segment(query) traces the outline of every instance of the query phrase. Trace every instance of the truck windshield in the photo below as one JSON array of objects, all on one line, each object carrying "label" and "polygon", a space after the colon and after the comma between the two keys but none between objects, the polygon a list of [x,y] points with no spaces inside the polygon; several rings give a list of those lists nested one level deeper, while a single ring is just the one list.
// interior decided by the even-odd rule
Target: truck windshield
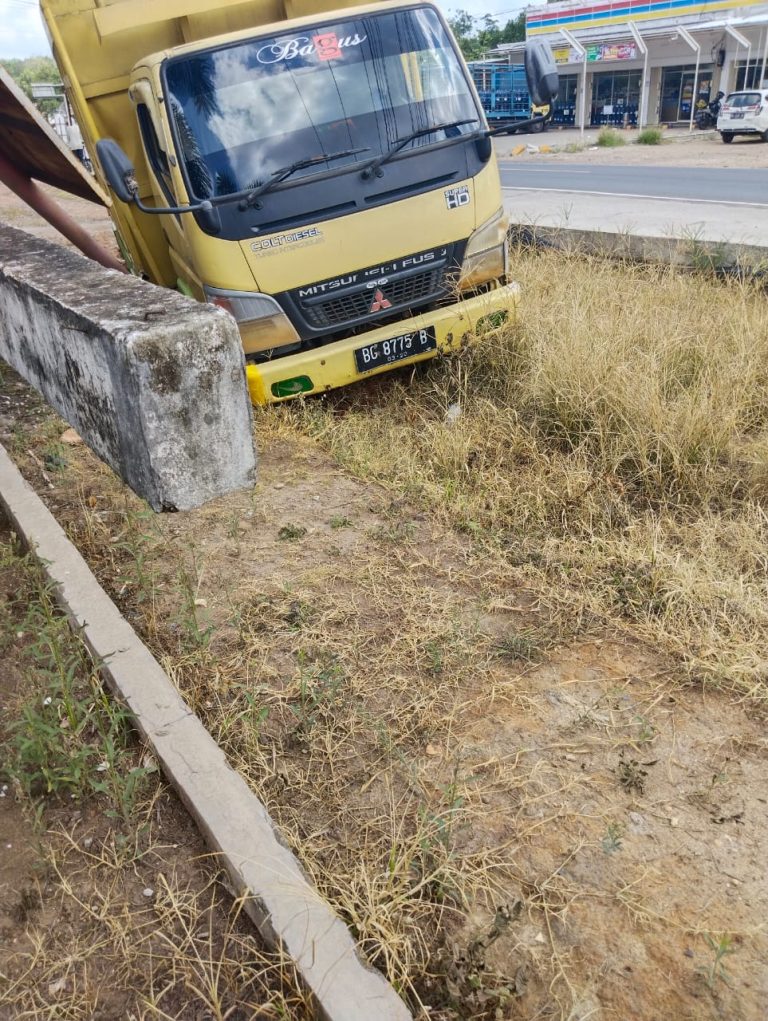
[{"label": "truck windshield", "polygon": [[[415,135],[402,152],[477,131],[479,113],[462,64],[437,13],[432,8],[415,8],[317,24],[277,36],[263,37],[169,60],[165,68],[165,84],[178,147],[190,188],[196,199],[230,195],[259,188],[274,173],[307,157],[328,154],[329,161],[314,161],[292,174],[292,179],[369,162],[379,154],[385,154],[405,136]],[[422,129],[443,124],[444,128],[418,135]],[[338,159],[341,150],[360,150]]]}]

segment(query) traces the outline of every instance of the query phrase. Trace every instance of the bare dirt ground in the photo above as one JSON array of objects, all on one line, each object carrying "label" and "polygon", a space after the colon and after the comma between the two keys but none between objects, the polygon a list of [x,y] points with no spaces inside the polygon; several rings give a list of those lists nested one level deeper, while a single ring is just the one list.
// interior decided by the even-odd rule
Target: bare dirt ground
[{"label": "bare dirt ground", "polygon": [[[552,129],[543,134],[518,136],[502,136],[493,142],[499,156],[522,160],[540,160],[586,164],[668,166],[724,168],[765,168],[768,164],[768,145],[760,140],[737,136],[730,145],[725,145],[716,132],[688,132],[682,129],[665,131],[662,143],[657,145],[636,145],[637,131],[619,132],[628,144],[612,147],[597,147],[598,129],[587,129],[582,139],[581,132],[571,129],[559,131]],[[554,151],[545,155],[527,151],[512,157],[513,150],[521,145],[537,147],[543,145],[551,147]]]},{"label": "bare dirt ground", "polygon": [[[117,251],[114,239],[114,233],[105,208],[95,203],[89,202],[47,186],[40,186],[50,193],[66,212],[75,219],[85,229],[89,231],[103,244]],[[20,228],[35,236],[42,237],[64,244],[68,244],[53,228],[20,200],[16,195],[0,183],[0,219],[11,226]]]},{"label": "bare dirt ground", "polygon": [[179,686],[275,816],[315,881],[355,932],[364,951],[404,990],[423,1019],[762,1021],[768,999],[765,849],[768,836],[768,741],[759,708],[695,682],[655,648],[535,589],[525,569],[411,505],[406,496],[345,473],[316,440],[300,433],[278,407],[256,414],[260,477],[253,492],[232,495],[193,513],[152,517],[88,450],[59,443],[65,425],[7,370],[2,371],[0,438],[83,552],[109,592],[164,662]]}]

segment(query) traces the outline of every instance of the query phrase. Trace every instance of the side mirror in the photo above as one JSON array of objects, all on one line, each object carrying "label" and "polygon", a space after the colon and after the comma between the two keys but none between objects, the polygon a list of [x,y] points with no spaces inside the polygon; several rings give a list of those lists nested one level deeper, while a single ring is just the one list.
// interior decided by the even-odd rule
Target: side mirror
[{"label": "side mirror", "polygon": [[524,58],[528,89],[532,104],[536,106],[544,106],[551,105],[558,93],[558,72],[550,48],[540,40],[535,39],[526,43]]},{"label": "side mirror", "polygon": [[490,135],[484,134],[476,140],[475,145],[478,157],[482,163],[486,163],[490,160],[493,150]]},{"label": "side mirror", "polygon": [[111,139],[102,139],[96,143],[96,150],[99,161],[110,187],[121,201],[128,203],[135,201],[137,197],[137,188],[135,180],[135,170],[129,159],[118,143]]},{"label": "side mirror", "polygon": [[96,151],[104,173],[110,187],[122,202],[135,204],[142,212],[154,215],[178,215],[191,212],[198,213],[200,225],[210,233],[219,233],[221,229],[221,222],[218,211],[208,199],[194,205],[184,206],[151,207],[143,204],[139,197],[138,186],[135,179],[135,170],[127,156],[118,143],[111,139],[102,139],[96,143]]}]

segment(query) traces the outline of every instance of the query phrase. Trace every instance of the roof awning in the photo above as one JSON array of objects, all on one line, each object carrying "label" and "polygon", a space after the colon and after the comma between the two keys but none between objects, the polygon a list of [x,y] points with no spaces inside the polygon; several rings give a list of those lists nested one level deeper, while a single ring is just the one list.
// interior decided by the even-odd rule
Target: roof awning
[{"label": "roof awning", "polygon": [[0,66],[0,153],[24,176],[53,186],[69,193],[102,205],[110,204],[106,194],[75,157],[5,70]]}]

